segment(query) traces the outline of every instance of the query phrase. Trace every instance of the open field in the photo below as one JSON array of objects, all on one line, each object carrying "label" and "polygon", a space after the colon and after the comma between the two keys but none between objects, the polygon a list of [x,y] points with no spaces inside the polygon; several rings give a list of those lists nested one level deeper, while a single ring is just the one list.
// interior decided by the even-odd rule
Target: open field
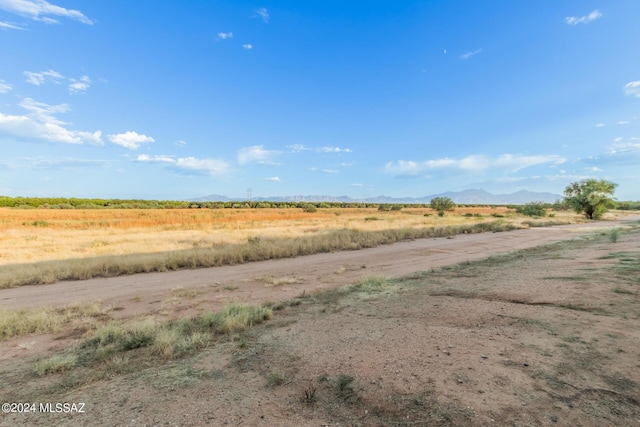
[{"label": "open field", "polygon": [[[408,242],[370,249],[218,268],[54,284],[0,290],[1,306],[40,311],[41,304],[31,304],[41,292],[50,290],[68,300],[87,287],[95,294],[110,287],[123,298],[95,302],[89,293],[69,313],[59,304],[60,329],[19,335],[0,341],[2,401],[84,402],[86,414],[11,414],[0,417],[1,425],[160,425],[348,425],[525,426],[529,425],[602,426],[633,425],[640,419],[639,260],[640,228],[635,222],[607,222]],[[265,310],[236,308],[226,312],[219,308],[242,301],[266,306]],[[238,270],[237,277],[223,271]]]},{"label": "open field", "polygon": [[316,212],[305,212],[301,209],[116,209],[103,210],[0,209],[0,288],[120,275],[147,272],[236,264],[251,261],[300,256],[314,253],[365,248],[410,239],[492,231],[502,231],[544,224],[564,224],[583,221],[580,216],[565,212],[552,212],[548,218],[533,219],[517,215],[504,207],[464,207],[441,218],[428,208],[406,208],[401,211],[382,212],[372,208],[321,209]]},{"label": "open field", "polygon": [[[177,250],[206,248],[218,245],[245,243],[251,237],[295,237],[313,235],[345,228],[367,231],[421,227],[433,227],[496,220],[491,215],[502,215],[517,223],[530,218],[517,217],[504,207],[461,208],[456,214],[440,218],[431,210],[424,208],[407,208],[401,211],[381,212],[376,209],[321,209],[313,213],[304,212],[300,209],[137,209],[84,210],[18,209],[0,208],[0,265],[112,255],[163,252]],[[575,221],[577,215],[558,214],[558,221]],[[480,217],[464,217],[467,213],[480,215]],[[433,215],[424,218],[425,213]]]}]

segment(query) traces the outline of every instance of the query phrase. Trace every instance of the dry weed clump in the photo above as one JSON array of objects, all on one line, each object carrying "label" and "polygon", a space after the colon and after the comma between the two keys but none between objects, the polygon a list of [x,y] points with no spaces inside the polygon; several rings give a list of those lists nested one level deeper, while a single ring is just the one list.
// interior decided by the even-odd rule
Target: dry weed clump
[{"label": "dry weed clump", "polygon": [[33,309],[23,309],[17,310],[0,308],[0,341],[15,337],[33,334],[42,334],[59,332],[64,327],[70,324],[77,324],[86,323],[90,319],[106,316],[110,309],[97,302],[70,306],[60,309],[56,309],[46,306]]}]

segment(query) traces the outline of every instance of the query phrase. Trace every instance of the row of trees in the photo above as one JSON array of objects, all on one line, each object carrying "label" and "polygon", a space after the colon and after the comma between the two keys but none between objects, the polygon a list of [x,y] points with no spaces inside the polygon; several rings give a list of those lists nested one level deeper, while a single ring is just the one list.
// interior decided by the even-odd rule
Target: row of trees
[{"label": "row of trees", "polygon": [[[104,199],[60,198],[44,198],[10,197],[0,196],[0,207],[71,209],[105,208],[109,209],[136,208],[170,209],[199,208],[219,209],[232,208],[301,208],[308,212],[313,212],[318,208],[377,208],[382,211],[391,210],[399,210],[407,205],[387,204],[328,202],[311,203],[307,202],[232,201],[226,202],[195,202],[173,201]],[[544,216],[546,208],[551,207],[558,210],[565,208],[573,208],[577,213],[582,213],[589,219],[598,219],[610,208],[614,206],[612,197],[617,184],[604,180],[588,179],[572,183],[564,189],[565,199],[550,205],[540,202],[535,202],[520,206],[510,206],[520,213],[532,216]],[[427,204],[409,205],[413,207],[429,207],[437,211],[439,216],[443,216],[446,211],[453,211],[457,206],[449,197],[435,197]],[[640,203],[632,202],[627,202],[619,207],[629,209],[640,209]]]}]

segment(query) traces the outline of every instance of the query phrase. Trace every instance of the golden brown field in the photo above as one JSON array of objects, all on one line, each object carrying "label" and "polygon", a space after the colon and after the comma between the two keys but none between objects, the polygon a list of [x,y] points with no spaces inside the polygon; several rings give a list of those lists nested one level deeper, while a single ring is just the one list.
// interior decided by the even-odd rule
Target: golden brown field
[{"label": "golden brown field", "polygon": [[[436,227],[496,220],[491,214],[506,216],[508,220],[520,223],[523,219],[507,212],[506,208],[477,207],[459,209],[440,218],[429,208],[406,208],[400,211],[382,212],[374,208],[321,209],[314,213],[306,213],[299,209],[126,209],[98,210],[0,209],[0,265],[103,256],[161,252],[212,247],[216,245],[243,243],[252,237],[295,237],[348,228],[364,231],[422,227]],[[566,223],[577,219],[574,214],[564,214],[558,219]],[[478,214],[482,217],[465,217],[464,214]]]},{"label": "golden brown field", "polygon": [[519,215],[505,207],[462,207],[441,217],[430,208],[408,208],[381,212],[375,208],[329,208],[307,213],[299,208],[241,209],[80,209],[66,210],[44,209],[0,209],[0,288],[51,283],[62,280],[82,280],[94,277],[108,277],[147,272],[238,264],[253,261],[293,257],[318,253],[367,248],[399,241],[430,237],[446,237],[460,234],[505,231],[539,225],[566,224],[583,221],[580,216],[565,212],[550,212],[546,218],[533,219]]}]

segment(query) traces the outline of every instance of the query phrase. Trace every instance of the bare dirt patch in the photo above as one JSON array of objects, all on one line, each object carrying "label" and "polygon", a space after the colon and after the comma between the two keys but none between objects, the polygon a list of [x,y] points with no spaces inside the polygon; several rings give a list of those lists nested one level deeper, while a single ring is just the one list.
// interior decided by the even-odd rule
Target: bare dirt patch
[{"label": "bare dirt patch", "polygon": [[[113,285],[111,297],[102,300],[124,309],[115,313],[143,313],[173,295],[183,311],[166,308],[166,318],[218,307],[221,300],[274,301],[274,319],[242,333],[225,336],[198,353],[165,363],[136,362],[135,350],[129,353],[130,366],[96,378],[89,365],[63,373],[39,377],[32,370],[36,358],[51,354],[25,349],[20,357],[4,359],[0,373],[3,401],[49,401],[86,402],[86,414],[11,414],[0,417],[2,425],[285,425],[536,426],[540,425],[589,426],[637,425],[640,418],[640,305],[640,232],[623,230],[614,244],[606,232],[585,234],[591,230],[571,226],[403,243],[367,250],[202,270],[98,280]],[[4,304],[28,306],[36,291],[56,290],[81,301],[88,285],[94,296],[111,286],[76,282],[1,291]],[[141,304],[148,308],[136,312],[131,308]],[[362,285],[348,288],[343,285],[360,281]],[[571,237],[575,238],[543,246],[539,245]]]}]

